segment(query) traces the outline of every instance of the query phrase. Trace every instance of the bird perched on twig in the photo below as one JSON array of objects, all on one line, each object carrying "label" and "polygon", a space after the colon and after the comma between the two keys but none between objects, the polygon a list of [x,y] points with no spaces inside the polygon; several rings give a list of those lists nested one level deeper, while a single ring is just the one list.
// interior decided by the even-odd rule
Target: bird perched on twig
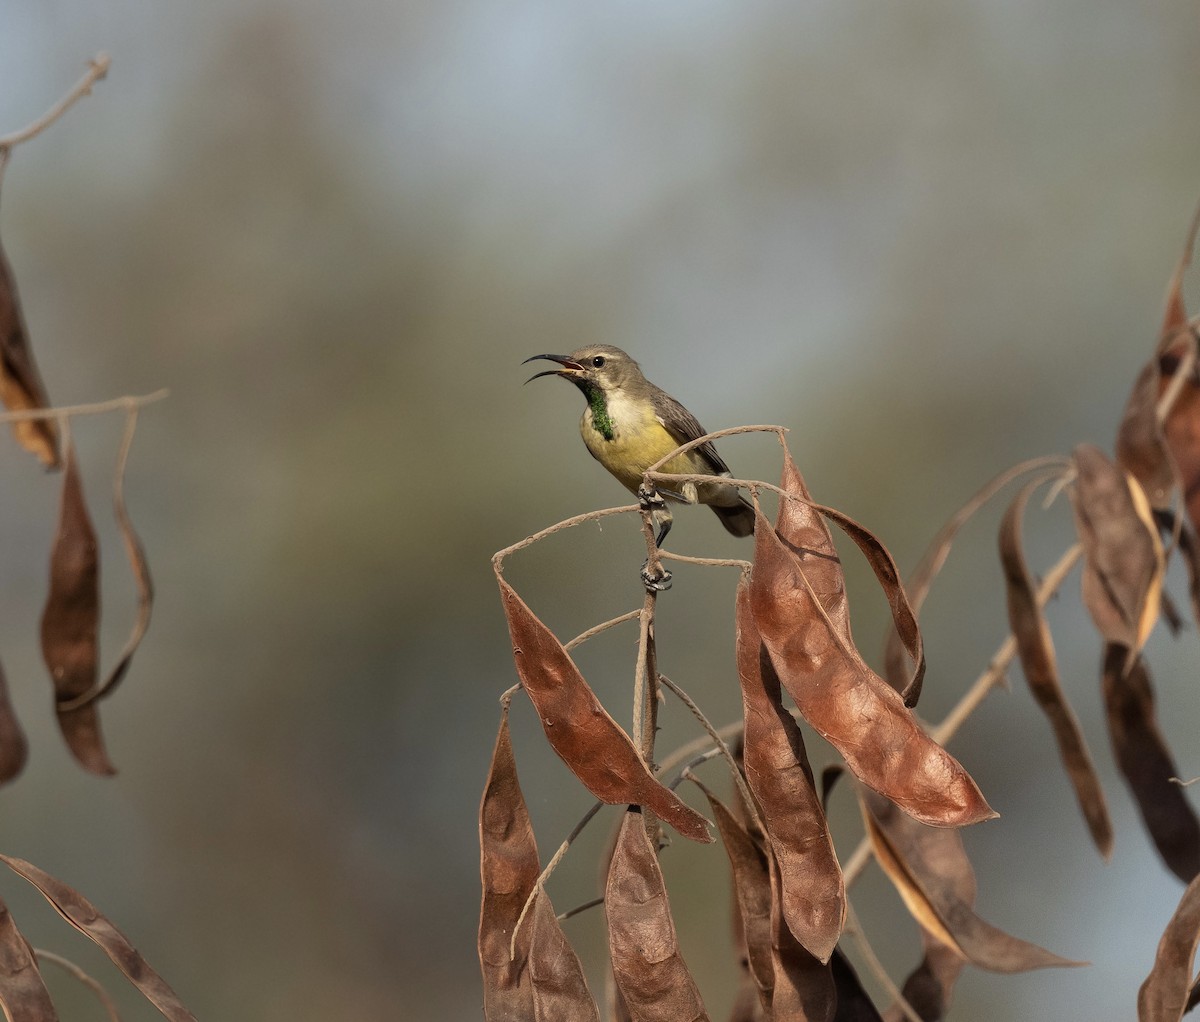
[{"label": "bird perched on twig", "polygon": [[[580,389],[588,403],[580,422],[581,435],[590,453],[625,487],[640,497],[643,473],[678,447],[707,433],[695,416],[672,397],[645,378],[637,362],[619,348],[608,345],[588,345],[568,355],[541,354],[524,361],[543,359],[558,363],[562,367],[538,373],[528,381],[552,374],[568,380]],[[735,486],[718,480],[732,474],[710,440],[666,462],[661,469],[663,473],[713,476],[714,482],[681,481],[677,487],[659,484],[656,488],[663,497],[690,504],[701,503],[710,506],[727,530],[740,538],[754,533],[754,511]],[[654,512],[659,531],[655,541],[660,547],[674,520],[665,503]]]}]

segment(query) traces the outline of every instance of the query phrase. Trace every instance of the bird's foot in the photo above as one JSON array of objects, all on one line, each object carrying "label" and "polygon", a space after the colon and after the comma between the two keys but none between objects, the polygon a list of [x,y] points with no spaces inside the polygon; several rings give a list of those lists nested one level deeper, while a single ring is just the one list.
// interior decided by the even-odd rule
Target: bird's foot
[{"label": "bird's foot", "polygon": [[638,488],[637,495],[642,510],[659,511],[666,508],[666,502],[657,489],[645,483]]},{"label": "bird's foot", "polygon": [[652,571],[649,566],[649,560],[643,563],[641,571],[641,578],[647,591],[662,592],[671,588],[672,580],[672,573],[659,564],[656,571]]}]

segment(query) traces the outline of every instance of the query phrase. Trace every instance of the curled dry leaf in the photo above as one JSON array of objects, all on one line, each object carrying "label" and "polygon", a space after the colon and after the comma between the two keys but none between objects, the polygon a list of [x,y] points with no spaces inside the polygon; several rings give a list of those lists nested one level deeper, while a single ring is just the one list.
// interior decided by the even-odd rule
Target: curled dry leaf
[{"label": "curled dry leaf", "polygon": [[68,443],[58,526],[51,555],[49,595],[41,618],[41,640],[43,657],[53,679],[58,723],[65,742],[77,761],[90,772],[108,776],[116,772],[105,751],[96,705],[88,704],[73,709],[63,705],[92,690],[97,674],[99,603],[97,542],[86,504],[73,447]]},{"label": "curled dry leaf", "polygon": [[1190,1002],[1189,992],[1192,982],[1193,964],[1200,939],[1200,877],[1188,885],[1160,941],[1153,968],[1138,992],[1138,1022],[1179,1022]]},{"label": "curled dry leaf", "polygon": [[175,993],[116,927],[76,890],[30,863],[15,857],[0,855],[0,860],[31,883],[43,895],[65,920],[99,946],[142,994],[171,1022],[196,1022],[195,1017],[184,1005]]},{"label": "curled dry leaf", "polygon": [[1128,658],[1125,648],[1109,644],[1105,648],[1103,668],[1103,687],[1109,733],[1117,763],[1133,795],[1147,831],[1164,862],[1186,884],[1200,873],[1200,823],[1181,786],[1171,780],[1177,776],[1176,766],[1157,723],[1152,685],[1144,659],[1139,656],[1131,668],[1126,669]]},{"label": "curled dry leaf", "polygon": [[[48,399],[33,357],[23,319],[13,275],[2,248],[0,248],[0,400],[9,410],[18,411],[48,408]],[[22,447],[32,453],[48,468],[57,468],[59,464],[58,432],[54,419],[35,418],[13,422],[14,435]]]},{"label": "curled dry leaf", "polygon": [[532,825],[518,780],[508,724],[508,708],[505,704],[491,764],[480,807],[479,822],[482,899],[478,938],[478,953],[483,974],[484,1012],[487,1022],[513,1022],[533,1016],[533,992],[526,964],[531,941],[531,929],[523,928],[517,939],[515,957],[510,950],[513,930],[541,871]]},{"label": "curled dry leaf", "polygon": [[841,753],[851,771],[869,786],[887,796],[915,818],[935,826],[960,826],[995,817],[971,777],[953,757],[926,734],[897,693],[867,666],[852,645],[847,644],[819,604],[798,561],[759,512],[755,532],[755,558],[750,584],[750,601],[753,617],[776,671],[807,721]]},{"label": "curled dry leaf", "polygon": [[19,1022],[58,1022],[58,1016],[46,988],[30,946],[18,929],[6,905],[0,902],[0,1003],[7,1018]]},{"label": "curled dry leaf", "polygon": [[813,504],[802,475],[786,450],[780,488],[799,499],[780,498],[776,529],[779,537],[795,554],[808,581],[830,620],[848,646],[853,646],[848,605],[841,563],[824,518],[834,521],[857,545],[878,579],[890,607],[897,636],[913,665],[912,677],[897,680],[897,688],[902,692],[906,705],[913,706],[919,697],[925,666],[922,640],[915,613],[910,604],[893,558],[881,541],[862,525],[834,508]]},{"label": "curled dry leaf", "polygon": [[502,577],[497,577],[509,626],[516,668],[524,689],[535,706],[550,745],[594,796],[607,804],[642,804],[688,839],[706,843],[713,841],[705,819],[654,778],[626,733],[605,710],[554,633],[538,619]]},{"label": "curled dry leaf", "polygon": [[1113,831],[1102,787],[1077,719],[1060,684],[1052,639],[1037,599],[1037,586],[1026,565],[1021,538],[1021,529],[1024,510],[1030,495],[1045,480],[1036,477],[1020,490],[1004,515],[999,532],[999,548],[1006,581],[1008,614],[1023,669],[1031,691],[1053,729],[1059,753],[1094,842],[1105,859],[1112,855]]},{"label": "curled dry leaf", "polygon": [[742,690],[745,735],[744,762],[747,782],[759,804],[779,870],[783,917],[797,940],[821,962],[828,961],[844,926],[846,908],[844,882],[820,800],[817,795],[799,727],[782,704],[780,684],[752,616],[750,588],[744,577],[739,584],[736,597],[737,661]]},{"label": "curled dry leaf", "polygon": [[873,852],[914,918],[936,941],[953,949],[972,964],[990,971],[1009,973],[1049,967],[1064,967],[1085,964],[1062,958],[1038,946],[1009,935],[981,919],[960,895],[963,879],[954,873],[945,875],[927,857],[929,845],[919,824],[907,818],[889,801],[868,790],[860,788],[864,817]]},{"label": "curled dry leaf", "polygon": [[1077,531],[1086,556],[1082,580],[1083,599],[1098,629],[1107,641],[1125,647],[1133,655],[1141,649],[1157,619],[1164,566],[1163,551],[1146,497],[1137,481],[1093,445],[1079,445],[1072,454],[1077,473],[1072,495]]},{"label": "curled dry leaf", "polygon": [[605,892],[605,906],[613,971],[633,1022],[706,1022],[709,1018],[694,981],[680,953],[663,877],[640,812],[631,810],[625,814],[610,865]]}]

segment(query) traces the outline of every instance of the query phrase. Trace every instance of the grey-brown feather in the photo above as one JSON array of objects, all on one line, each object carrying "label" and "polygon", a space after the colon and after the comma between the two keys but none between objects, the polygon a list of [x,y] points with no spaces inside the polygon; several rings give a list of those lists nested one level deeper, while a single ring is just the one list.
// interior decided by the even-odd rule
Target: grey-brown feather
[{"label": "grey-brown feather", "polygon": [[[677,401],[658,387],[650,384],[653,404],[656,416],[670,435],[681,445],[701,437],[707,432],[693,414]],[[707,441],[695,449],[715,474],[730,474],[730,470],[717,451],[712,441]]]}]

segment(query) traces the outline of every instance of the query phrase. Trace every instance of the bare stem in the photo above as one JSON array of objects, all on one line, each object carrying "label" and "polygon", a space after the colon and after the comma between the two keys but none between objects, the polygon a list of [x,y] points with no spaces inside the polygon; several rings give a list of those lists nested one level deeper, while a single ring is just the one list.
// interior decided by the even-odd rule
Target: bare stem
[{"label": "bare stem", "polygon": [[564,649],[569,652],[573,649],[597,635],[609,629],[639,617],[642,613],[642,609],[636,609],[592,627],[586,630],[565,644]]},{"label": "bare stem", "polygon": [[503,560],[512,554],[528,547],[553,534],[588,522],[614,515],[639,511],[639,505],[635,504],[592,511],[563,520],[495,553],[492,558],[493,568],[497,575],[501,573]]},{"label": "bare stem", "polygon": [[121,1017],[114,1001],[103,985],[72,961],[53,952],[38,948],[33,948],[34,953],[38,960],[54,964],[68,973],[79,982],[90,989],[105,1009],[111,1022],[121,1022]]},{"label": "bare stem", "polygon": [[847,921],[846,930],[855,940],[868,967],[891,997],[902,1013],[911,1022],[923,1022],[921,1017],[903,995],[882,964],[869,941],[853,908],[847,903]]},{"label": "bare stem", "polygon": [[32,138],[47,128],[66,112],[77,100],[90,93],[93,85],[107,74],[111,63],[110,57],[104,53],[99,53],[89,63],[88,70],[72,89],[49,110],[33,123],[22,129],[0,137],[0,151],[5,151]]},{"label": "bare stem", "polygon": [[656,720],[649,719],[657,714],[649,708],[652,699],[657,706],[657,691],[653,681],[649,661],[653,656],[652,646],[653,640],[652,632],[656,595],[655,590],[647,589],[643,607],[639,614],[639,638],[634,680],[632,741],[649,767],[653,762],[653,749]]},{"label": "bare stem", "polygon": [[561,922],[590,909],[598,906],[604,904],[605,898],[601,896],[586,902],[558,915],[557,920]]},{"label": "bare stem", "polygon": [[660,554],[661,559],[704,566],[737,567],[744,571],[749,571],[752,566],[751,562],[738,559],[728,559],[699,557],[679,554],[664,550]]},{"label": "bare stem", "polygon": [[578,837],[585,827],[606,804],[598,800],[580,820],[568,836],[560,845],[537,879],[514,926],[510,944],[510,960],[514,960],[516,955],[516,940],[521,926],[534,900],[543,889],[546,881],[557,867],[571,845]]},{"label": "bare stem", "polygon": [[704,728],[729,766],[731,774],[752,819],[759,831],[765,833],[766,829],[759,815],[753,798],[727,744],[699,707],[685,691],[664,675],[659,675],[659,681],[684,703]]},{"label": "bare stem", "polygon": [[0,423],[11,423],[21,421],[44,419],[62,419],[83,415],[100,414],[123,409],[127,412],[164,399],[169,395],[169,390],[164,388],[148,394],[139,396],[125,396],[94,403],[57,407],[22,409],[0,413]]},{"label": "bare stem", "polygon": [[[665,463],[702,445],[723,437],[752,432],[773,432],[778,435],[782,444],[784,435],[789,431],[785,428],[775,425],[746,425],[717,431],[706,434],[681,445],[648,468],[643,476],[648,477],[653,473],[657,473]],[[704,478],[711,481],[712,475]]]},{"label": "bare stem", "polygon": [[[664,774],[679,764],[686,762],[697,754],[707,750],[716,755],[718,751],[713,744],[711,737],[705,735],[697,738],[677,748],[664,758],[659,766],[659,773]],[[739,720],[722,726],[716,729],[716,733],[724,740],[732,739],[743,731],[743,722]]]}]

